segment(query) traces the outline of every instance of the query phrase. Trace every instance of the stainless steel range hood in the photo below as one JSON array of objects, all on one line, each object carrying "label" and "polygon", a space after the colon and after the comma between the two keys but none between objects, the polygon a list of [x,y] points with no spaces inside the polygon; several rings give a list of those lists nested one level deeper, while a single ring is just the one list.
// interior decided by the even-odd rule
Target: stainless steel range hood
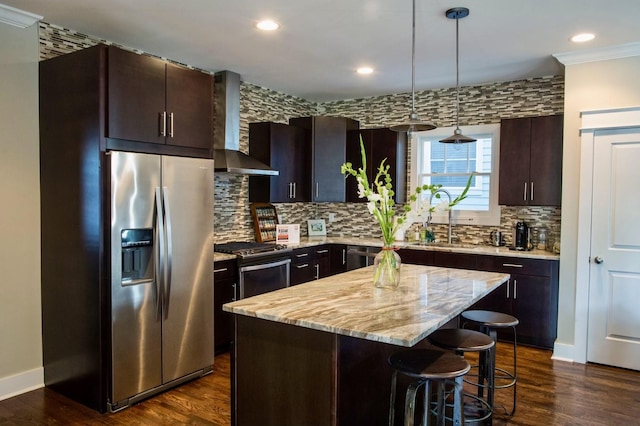
[{"label": "stainless steel range hood", "polygon": [[240,75],[230,71],[222,71],[215,74],[215,86],[214,90],[215,110],[214,143],[215,171],[240,174],[259,175],[279,175],[278,171],[240,151],[239,147],[240,129]]}]

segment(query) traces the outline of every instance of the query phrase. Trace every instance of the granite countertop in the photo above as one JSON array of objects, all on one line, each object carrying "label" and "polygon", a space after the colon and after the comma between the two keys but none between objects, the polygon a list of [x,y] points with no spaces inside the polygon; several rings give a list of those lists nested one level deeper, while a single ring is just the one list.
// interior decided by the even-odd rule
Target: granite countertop
[{"label": "granite countertop", "polygon": [[401,271],[401,284],[396,290],[374,288],[372,283],[374,271],[373,266],[367,267],[229,303],[223,306],[224,310],[235,314],[249,316],[354,337],[408,347],[412,346],[459,314],[492,290],[509,279],[508,274],[403,264]]},{"label": "granite countertop", "polygon": [[[461,244],[433,243],[421,244],[413,242],[397,242],[393,244],[397,247],[418,250],[426,250],[451,252],[473,254],[540,259],[547,260],[558,260],[560,255],[543,250],[519,251],[511,250],[507,247],[498,247],[486,245]],[[325,244],[338,244],[355,245],[375,247],[382,247],[382,240],[374,238],[338,237],[309,237],[301,238],[300,244],[290,246],[296,248]]]},{"label": "granite countertop", "polygon": [[[484,245],[460,244],[433,243],[425,244],[421,244],[409,242],[395,242],[396,247],[409,249],[431,251],[440,251],[473,254],[537,259],[548,260],[558,260],[560,255],[543,250],[519,251],[511,250],[507,247],[499,247]],[[353,245],[375,247],[382,247],[381,239],[373,238],[341,237],[303,237],[299,244],[289,246],[294,249],[325,244],[338,244]],[[227,260],[236,259],[236,255],[214,252],[214,262]]]}]

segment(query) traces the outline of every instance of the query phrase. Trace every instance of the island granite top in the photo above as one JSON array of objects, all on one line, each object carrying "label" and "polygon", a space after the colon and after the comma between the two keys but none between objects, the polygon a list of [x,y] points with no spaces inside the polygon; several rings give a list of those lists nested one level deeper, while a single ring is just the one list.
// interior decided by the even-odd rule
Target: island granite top
[{"label": "island granite top", "polygon": [[374,266],[363,268],[225,304],[222,309],[233,313],[343,335],[402,346],[411,347],[469,307],[510,278],[508,274],[404,264],[401,268],[401,282],[396,290],[378,289],[373,286]]}]

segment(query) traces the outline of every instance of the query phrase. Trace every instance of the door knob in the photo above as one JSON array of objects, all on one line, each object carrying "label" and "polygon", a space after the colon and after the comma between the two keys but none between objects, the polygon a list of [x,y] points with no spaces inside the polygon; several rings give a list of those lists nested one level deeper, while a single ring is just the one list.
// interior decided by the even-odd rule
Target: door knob
[{"label": "door knob", "polygon": [[598,256],[597,256],[594,258],[594,262],[597,264],[601,264],[605,261],[604,260],[602,257]]}]

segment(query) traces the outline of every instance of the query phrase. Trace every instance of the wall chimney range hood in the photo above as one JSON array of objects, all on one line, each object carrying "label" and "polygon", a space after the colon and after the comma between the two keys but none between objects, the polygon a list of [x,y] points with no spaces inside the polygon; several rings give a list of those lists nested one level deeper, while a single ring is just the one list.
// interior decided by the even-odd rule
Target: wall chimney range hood
[{"label": "wall chimney range hood", "polygon": [[240,129],[240,75],[230,71],[222,71],[215,74],[214,98],[215,106],[214,142],[215,172],[255,175],[279,175],[278,171],[240,151],[239,147]]}]

